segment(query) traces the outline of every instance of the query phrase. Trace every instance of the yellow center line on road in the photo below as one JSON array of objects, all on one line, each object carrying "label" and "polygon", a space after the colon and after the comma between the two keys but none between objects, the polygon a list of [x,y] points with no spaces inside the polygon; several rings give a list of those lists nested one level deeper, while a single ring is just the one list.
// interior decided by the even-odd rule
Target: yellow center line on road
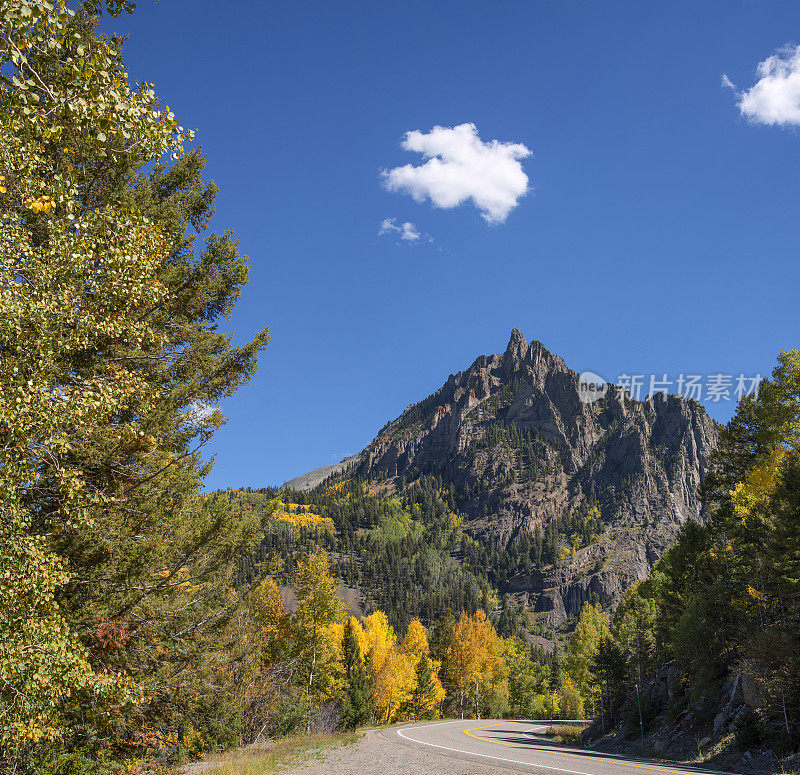
[{"label": "yellow center line on road", "polygon": [[[673,768],[664,768],[651,765],[647,765],[637,764],[621,760],[575,754],[548,749],[545,753],[551,753],[561,756],[581,759],[590,761],[611,763],[621,766],[625,766],[656,771],[673,775],[698,775],[697,772],[684,771]],[[521,748],[530,750],[529,746],[521,745],[484,737],[471,733],[497,726],[497,723],[484,726],[461,730],[464,734],[476,739],[496,744],[510,747]]]}]

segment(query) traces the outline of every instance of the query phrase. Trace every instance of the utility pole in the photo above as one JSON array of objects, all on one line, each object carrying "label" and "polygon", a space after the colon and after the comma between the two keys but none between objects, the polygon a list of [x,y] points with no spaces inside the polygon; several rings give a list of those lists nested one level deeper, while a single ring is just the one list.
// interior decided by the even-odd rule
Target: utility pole
[{"label": "utility pole", "polygon": [[636,687],[637,701],[639,714],[640,726],[641,739],[642,743],[642,747],[644,747],[644,738],[643,721],[641,704],[639,686],[637,682]]},{"label": "utility pole", "polygon": [[601,685],[600,695],[601,727],[603,736],[605,736],[604,708],[604,701],[602,687]]},{"label": "utility pole", "polygon": [[784,689],[785,688],[781,687],[782,700],[783,712],[787,736],[791,735],[786,707],[785,698],[785,694]]}]

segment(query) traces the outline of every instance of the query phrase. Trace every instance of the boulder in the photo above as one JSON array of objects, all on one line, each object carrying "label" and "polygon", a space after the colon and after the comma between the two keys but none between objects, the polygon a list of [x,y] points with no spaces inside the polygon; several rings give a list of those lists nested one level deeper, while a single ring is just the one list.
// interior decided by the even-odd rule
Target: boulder
[{"label": "boulder", "polygon": [[741,677],[741,689],[742,697],[745,703],[752,708],[757,708],[761,707],[763,703],[761,688],[757,679],[743,673]]},{"label": "boulder", "polygon": [[753,757],[752,753],[750,751],[746,751],[740,759],[738,763],[744,765],[748,764],[752,761]]},{"label": "boulder", "polygon": [[729,703],[731,705],[741,704],[744,700],[742,690],[742,680],[743,676],[739,673],[734,679],[730,694]]}]

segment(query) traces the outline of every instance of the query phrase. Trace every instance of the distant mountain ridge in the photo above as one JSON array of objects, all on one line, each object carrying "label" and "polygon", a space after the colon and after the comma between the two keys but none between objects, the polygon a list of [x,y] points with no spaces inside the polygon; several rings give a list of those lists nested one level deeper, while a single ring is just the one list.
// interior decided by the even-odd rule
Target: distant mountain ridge
[{"label": "distant mountain ridge", "polygon": [[[459,510],[468,517],[467,532],[478,540],[504,546],[542,534],[556,524],[577,524],[569,515],[579,514],[584,522],[599,510],[600,520],[591,541],[573,539],[562,560],[546,572],[523,573],[506,580],[506,590],[515,594],[524,607],[553,627],[576,615],[585,601],[596,599],[611,607],[632,584],[648,575],[652,563],[673,543],[683,522],[704,519],[697,492],[717,440],[717,427],[699,403],[677,396],[657,395],[638,402],[612,384],[605,396],[590,404],[580,401],[577,374],[536,340],[528,344],[521,332],[514,328],[505,352],[478,357],[467,370],[451,376],[436,393],[408,407],[397,419],[388,423],[365,450],[337,466],[356,464],[352,472],[390,491],[425,474],[435,474],[456,487]],[[320,469],[290,482],[318,481]]]},{"label": "distant mountain ridge", "polygon": [[327,478],[361,462],[363,454],[359,453],[345,458],[338,463],[320,467],[287,481],[282,485],[282,489],[297,490],[303,491],[312,489],[320,484]]}]

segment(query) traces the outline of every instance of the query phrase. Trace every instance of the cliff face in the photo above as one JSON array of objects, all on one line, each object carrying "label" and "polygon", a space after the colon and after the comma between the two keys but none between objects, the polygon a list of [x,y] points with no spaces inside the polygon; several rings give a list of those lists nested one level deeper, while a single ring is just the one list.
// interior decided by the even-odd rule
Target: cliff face
[{"label": "cliff face", "polygon": [[377,482],[434,473],[457,486],[461,509],[471,518],[467,529],[475,539],[507,545],[526,534],[545,529],[555,519],[593,503],[599,508],[603,528],[590,546],[572,551],[551,569],[507,579],[508,590],[552,627],[579,613],[584,601],[594,599],[612,607],[630,585],[646,576],[653,562],[672,544],[682,523],[703,518],[697,492],[717,437],[716,427],[699,404],[679,397],[659,395],[635,402],[621,389],[610,384],[605,396],[589,404],[580,401],[577,375],[538,341],[528,344],[516,328],[504,353],[479,357],[467,371],[452,375],[438,392],[411,407],[385,427],[362,453],[358,471]]}]

